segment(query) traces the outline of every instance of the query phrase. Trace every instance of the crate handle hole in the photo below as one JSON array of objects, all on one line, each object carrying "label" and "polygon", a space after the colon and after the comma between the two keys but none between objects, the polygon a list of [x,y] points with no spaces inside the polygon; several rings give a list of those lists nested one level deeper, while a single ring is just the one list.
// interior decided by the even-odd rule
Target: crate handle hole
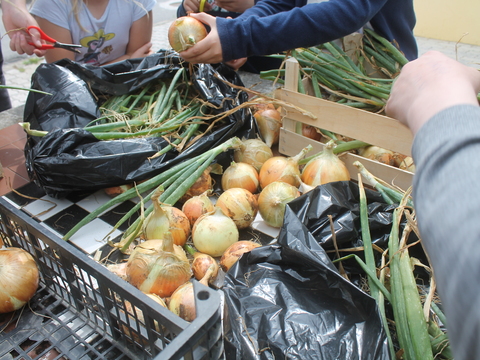
[{"label": "crate handle hole", "polygon": [[205,291],[201,290],[203,291],[198,292],[197,297],[198,300],[208,300],[210,296],[209,292]]}]

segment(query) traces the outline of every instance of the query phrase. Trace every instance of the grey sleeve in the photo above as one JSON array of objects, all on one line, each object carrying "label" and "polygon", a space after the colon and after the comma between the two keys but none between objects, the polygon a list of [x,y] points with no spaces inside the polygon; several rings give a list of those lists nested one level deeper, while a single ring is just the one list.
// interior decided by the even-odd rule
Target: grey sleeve
[{"label": "grey sleeve", "polygon": [[472,105],[459,105],[447,109],[434,116],[417,132],[413,146],[413,155],[417,171],[414,177],[413,192],[416,213],[423,244],[432,262],[439,293],[447,320],[447,331],[456,360],[469,360],[477,358],[480,353],[480,108]]}]

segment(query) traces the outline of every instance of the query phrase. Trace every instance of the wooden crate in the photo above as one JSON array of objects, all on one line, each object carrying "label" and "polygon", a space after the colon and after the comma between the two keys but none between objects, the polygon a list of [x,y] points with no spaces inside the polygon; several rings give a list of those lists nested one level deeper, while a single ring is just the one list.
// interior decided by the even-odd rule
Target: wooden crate
[{"label": "wooden crate", "polygon": [[[295,131],[298,122],[310,125],[349,137],[399,153],[410,156],[413,137],[409,129],[395,119],[311,96],[298,93],[297,91],[299,68],[298,62],[292,58],[286,61],[286,72],[285,87],[277,89],[275,93],[275,98],[294,105],[306,112],[302,112],[290,107],[284,106],[285,114],[281,130],[278,149],[281,154],[288,156],[297,155],[309,142],[313,148],[306,156],[310,156],[323,150],[324,144],[305,137]],[[358,159],[373,175],[387,182],[392,183],[406,190],[412,183],[413,173],[391,166],[379,163],[354,154],[342,154],[341,159],[345,162],[353,180],[358,180],[358,170],[352,163]]]}]

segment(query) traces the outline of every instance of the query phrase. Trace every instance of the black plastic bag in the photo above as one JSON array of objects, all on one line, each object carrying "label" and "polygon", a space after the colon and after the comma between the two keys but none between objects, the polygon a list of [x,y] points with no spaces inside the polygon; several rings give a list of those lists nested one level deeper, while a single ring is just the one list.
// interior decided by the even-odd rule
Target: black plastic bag
[{"label": "black plastic bag", "polygon": [[[147,159],[169,143],[161,137],[108,141],[99,141],[82,128],[99,117],[98,95],[118,95],[133,92],[153,81],[164,78],[172,78],[182,65],[177,53],[169,51],[162,51],[144,58],[128,60],[101,67],[84,65],[65,59],[55,63],[40,65],[32,77],[32,88],[51,93],[51,96],[31,92],[27,99],[24,117],[32,129],[49,131],[48,135],[42,138],[28,136],[25,150],[26,164],[29,177],[49,195],[60,198],[74,192],[85,192],[139,181],[152,177],[184,159],[196,156],[234,136],[250,138],[257,133],[253,117],[248,109],[241,109],[231,114],[222,125],[200,139],[192,146],[180,154],[174,149],[152,160]],[[201,97],[218,108],[218,113],[232,109],[248,99],[248,94],[226,84],[225,80],[236,85],[243,86],[238,74],[229,67],[222,65],[215,66],[202,64],[194,67],[194,73],[189,75]]]},{"label": "black plastic bag", "polygon": [[[359,225],[357,220],[358,202],[358,186],[352,182],[338,182],[321,186],[287,204],[284,222],[276,243],[255,249],[241,258],[226,275],[224,290],[227,311],[226,326],[226,350],[228,359],[346,359],[390,359],[386,337],[375,300],[339,274],[323,247],[330,237],[330,222],[326,214],[331,214],[335,223],[335,234],[340,238],[345,238],[344,245],[357,242]],[[369,208],[372,223],[384,223],[381,240],[389,233],[392,224],[388,225],[391,206],[386,205],[376,192],[367,190],[368,202],[373,204]],[[329,230],[319,231],[325,225]],[[317,231],[317,236],[312,235],[312,231]]]}]

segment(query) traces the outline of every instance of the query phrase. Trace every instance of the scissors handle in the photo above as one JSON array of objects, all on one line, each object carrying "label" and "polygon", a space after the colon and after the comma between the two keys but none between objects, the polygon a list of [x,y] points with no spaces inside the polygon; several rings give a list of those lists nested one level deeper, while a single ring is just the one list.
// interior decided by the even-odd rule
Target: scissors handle
[{"label": "scissors handle", "polygon": [[41,39],[52,43],[56,43],[57,41],[54,39],[50,37],[42,31],[39,27],[35,26],[29,26],[27,27],[27,31],[30,35],[30,30],[32,29],[36,29],[40,34]]}]

